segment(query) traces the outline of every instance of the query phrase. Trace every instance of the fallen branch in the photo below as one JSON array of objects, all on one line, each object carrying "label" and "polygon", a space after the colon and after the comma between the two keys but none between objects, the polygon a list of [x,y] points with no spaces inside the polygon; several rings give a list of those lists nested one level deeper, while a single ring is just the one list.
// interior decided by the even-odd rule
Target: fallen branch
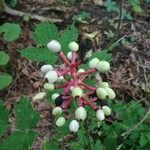
[{"label": "fallen branch", "polygon": [[63,21],[62,19],[58,19],[46,17],[34,14],[26,13],[21,11],[15,10],[9,7],[4,3],[6,2],[3,2],[4,8],[4,12],[10,15],[22,17],[24,16],[28,16],[32,19],[35,19],[42,22],[50,22],[57,23],[55,22],[59,23]]}]

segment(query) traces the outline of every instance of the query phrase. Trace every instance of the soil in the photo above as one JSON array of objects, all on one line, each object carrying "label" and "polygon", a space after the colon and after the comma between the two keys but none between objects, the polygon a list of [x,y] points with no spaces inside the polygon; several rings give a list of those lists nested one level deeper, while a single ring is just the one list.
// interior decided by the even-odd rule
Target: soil
[{"label": "soil", "polygon": [[[140,100],[144,101],[145,93],[141,85],[149,81],[150,77],[150,34],[148,37],[148,30],[150,33],[150,7],[145,4],[141,4],[144,12],[140,14],[134,14],[133,12],[134,19],[132,22],[128,21],[123,21],[117,39],[119,39],[125,36],[130,38],[127,39],[133,40],[129,37],[134,37],[133,41],[128,44],[121,46],[116,47],[114,50],[110,51],[113,57],[112,62],[112,67],[111,71],[104,76],[108,81],[116,92],[118,96],[117,97],[118,100],[123,100],[127,102],[132,99]],[[38,21],[34,20],[30,20],[29,22],[25,22],[22,18],[15,16],[8,15],[3,13],[0,17],[0,24],[3,24],[5,22],[12,22],[19,23],[21,27],[22,31],[20,38],[14,42],[7,43],[0,38],[1,50],[5,50],[9,54],[10,58],[10,62],[8,66],[10,73],[13,77],[13,81],[11,85],[7,88],[4,91],[0,92],[0,96],[3,97],[4,102],[10,113],[12,115],[13,104],[18,100],[21,95],[25,95],[32,100],[33,96],[37,93],[42,86],[44,81],[39,70],[41,64],[37,63],[33,63],[24,58],[20,56],[19,50],[35,44],[31,36],[31,32],[34,28]],[[72,6],[63,6],[51,0],[47,1],[25,0],[27,1],[19,1],[15,9],[30,13],[32,13],[59,19],[63,19],[63,22],[59,23],[56,23],[60,30],[62,30],[68,26],[71,22],[71,18],[80,11],[86,11],[91,14],[91,18],[89,22],[86,26],[86,30],[80,27],[80,23],[76,25],[78,26],[79,32],[83,34],[85,32],[91,33],[98,30],[97,38],[92,43],[93,47],[88,50],[96,51],[98,49],[103,49],[107,46],[111,39],[107,37],[103,32],[111,30],[115,32],[115,28],[111,27],[107,21],[116,15],[109,14],[104,7],[91,2],[80,3]],[[51,114],[52,106],[42,99],[41,101],[32,102],[34,107],[40,114],[41,120],[36,130],[38,131],[38,136],[34,143],[32,147],[33,150],[37,150],[41,149],[42,142],[47,140],[55,133],[53,125],[53,118]],[[14,116],[10,115],[12,123],[11,121],[12,127],[14,123]],[[80,42],[85,40],[81,34]]]}]

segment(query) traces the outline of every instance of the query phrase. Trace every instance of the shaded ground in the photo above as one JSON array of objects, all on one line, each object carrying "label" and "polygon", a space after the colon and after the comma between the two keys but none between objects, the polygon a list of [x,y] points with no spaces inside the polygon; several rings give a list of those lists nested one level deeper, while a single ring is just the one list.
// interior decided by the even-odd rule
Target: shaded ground
[{"label": "shaded ground", "polygon": [[[134,15],[134,21],[132,22],[123,21],[121,30],[118,35],[118,39],[126,36],[129,41],[132,41],[122,46],[118,46],[111,52],[113,56],[111,72],[104,76],[109,81],[117,93],[119,99],[123,99],[126,101],[130,101],[131,99],[135,99],[144,100],[145,95],[141,87],[142,83],[148,82],[150,73],[150,38],[148,35],[148,29],[150,32],[150,12],[150,8],[143,4],[144,11],[146,12],[139,15]],[[22,29],[21,37],[16,41],[12,43],[7,43],[0,39],[1,49],[7,51],[10,57],[10,62],[8,67],[10,67],[10,74],[12,74],[14,80],[10,87],[7,88],[4,92],[0,93],[0,96],[4,97],[4,102],[11,113],[13,105],[16,100],[22,95],[26,95],[28,97],[32,99],[36,92],[41,88],[43,84],[43,80],[39,71],[39,63],[34,64],[21,57],[17,51],[28,46],[35,44],[30,34],[34,27],[37,22],[33,20],[29,22],[24,22],[22,18],[9,16],[5,14],[2,14],[1,19],[1,24],[6,21],[9,22],[16,22],[20,24]],[[16,9],[28,12],[55,18],[60,18],[64,20],[63,22],[58,24],[59,29],[64,29],[67,25],[71,23],[71,19],[73,15],[80,11],[84,10],[89,12],[92,16],[87,26],[86,31],[90,33],[94,31],[98,31],[97,39],[93,43],[93,52],[97,49],[102,49],[106,47],[110,40],[104,33],[104,31],[109,31],[111,28],[114,32],[116,30],[108,24],[108,20],[113,17],[105,11],[103,6],[98,6],[92,3],[84,4],[79,4],[75,6],[69,7],[61,7],[51,1],[47,1],[47,3],[27,0],[22,2],[17,5]],[[54,133],[51,112],[52,107],[42,100],[37,102],[33,102],[34,107],[40,112],[41,116],[41,121],[37,129],[39,135],[37,139],[34,143],[32,149],[36,150],[40,149],[42,142],[47,140]],[[78,26],[79,30],[82,34],[85,30],[81,26]],[[12,129],[14,124],[13,114],[10,120],[12,123]],[[86,40],[82,38],[79,40]]]}]

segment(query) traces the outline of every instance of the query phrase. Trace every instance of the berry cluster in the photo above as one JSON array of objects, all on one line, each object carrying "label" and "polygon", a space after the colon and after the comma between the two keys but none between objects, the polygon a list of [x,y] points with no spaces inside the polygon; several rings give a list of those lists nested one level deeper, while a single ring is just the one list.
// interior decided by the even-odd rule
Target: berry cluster
[{"label": "berry cluster", "polygon": [[55,102],[56,106],[51,113],[58,118],[55,124],[59,127],[63,126],[65,123],[65,117],[59,116],[62,114],[63,110],[68,108],[72,102],[73,100],[77,106],[77,108],[75,111],[75,119],[70,122],[69,127],[70,131],[75,132],[77,132],[79,128],[79,122],[77,122],[81,120],[83,121],[85,120],[87,116],[87,112],[85,108],[83,107],[86,105],[90,106],[96,113],[96,117],[98,121],[102,121],[106,118],[104,117],[111,114],[111,109],[107,106],[102,106],[104,107],[98,106],[96,105],[96,101],[99,101],[107,98],[112,99],[116,98],[115,97],[115,92],[110,88],[108,83],[106,82],[101,82],[98,87],[94,87],[84,83],[85,78],[90,74],[98,72],[103,73],[109,70],[110,66],[109,62],[105,61],[101,61],[97,58],[93,58],[89,63],[89,69],[85,70],[81,68],[78,68],[82,61],[78,60],[78,56],[77,52],[79,49],[79,45],[75,42],[71,42],[68,47],[70,51],[70,53],[69,51],[65,57],[65,54],[61,50],[61,46],[59,42],[54,40],[51,40],[47,45],[48,49],[53,52],[55,53],[62,59],[63,63],[61,66],[54,68],[50,65],[44,65],[41,67],[41,71],[44,75],[48,82],[44,84],[44,88],[47,90],[51,90],[52,91],[55,89],[63,89],[63,92],[59,93],[53,93],[51,99]]}]

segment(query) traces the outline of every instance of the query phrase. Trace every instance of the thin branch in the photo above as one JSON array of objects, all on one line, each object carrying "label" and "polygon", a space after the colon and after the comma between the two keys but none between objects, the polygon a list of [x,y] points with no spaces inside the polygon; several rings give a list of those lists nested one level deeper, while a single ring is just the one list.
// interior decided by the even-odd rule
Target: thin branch
[{"label": "thin branch", "polygon": [[32,19],[35,19],[42,22],[51,22],[55,23],[58,22],[56,23],[60,22],[59,23],[63,21],[62,19],[58,19],[46,17],[34,14],[26,13],[21,11],[15,10],[9,7],[4,3],[4,12],[10,15],[22,17],[24,16],[28,16]]}]

